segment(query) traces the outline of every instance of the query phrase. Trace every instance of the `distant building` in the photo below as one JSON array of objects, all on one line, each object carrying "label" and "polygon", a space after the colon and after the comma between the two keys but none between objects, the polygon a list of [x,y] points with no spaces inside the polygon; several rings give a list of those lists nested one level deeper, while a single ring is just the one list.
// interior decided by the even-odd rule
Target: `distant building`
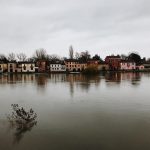
[{"label": "distant building", "polygon": [[8,73],[13,73],[17,72],[17,64],[14,60],[13,62],[8,62]]},{"label": "distant building", "polygon": [[67,59],[64,61],[66,66],[66,71],[73,72],[79,72],[85,70],[87,68],[87,64],[88,63],[84,62],[74,59]]},{"label": "distant building", "polygon": [[109,65],[106,63],[102,61],[93,59],[89,59],[88,61],[87,59],[87,65],[88,67],[93,66],[91,67],[96,67],[98,71],[104,71],[109,70]]},{"label": "distant building", "polygon": [[54,62],[50,62],[50,72],[66,72],[66,67],[64,62],[60,61],[56,61]]},{"label": "distant building", "polygon": [[123,60],[125,61],[121,61],[120,64],[120,69],[123,70],[135,70],[136,68],[136,63],[132,61]]},{"label": "distant building", "polygon": [[21,62],[21,69],[23,73],[34,73],[35,71],[35,63],[31,62]]},{"label": "distant building", "polygon": [[144,70],[145,69],[144,65],[137,65],[136,68],[136,70]]},{"label": "distant building", "polygon": [[98,70],[101,71],[105,71],[109,70],[109,65],[108,64],[104,62],[100,62],[98,65]]},{"label": "distant building", "polygon": [[146,69],[150,69],[150,62],[147,62],[143,64],[144,68]]},{"label": "distant building", "polygon": [[37,60],[36,65],[37,71],[41,73],[47,72],[48,68],[48,62],[45,60]]},{"label": "distant building", "polygon": [[107,56],[105,59],[105,61],[108,65],[109,63],[110,70],[119,70],[120,68],[121,57],[119,56]]},{"label": "distant building", "polygon": [[3,73],[3,62],[0,62],[0,73]]},{"label": "distant building", "polygon": [[0,73],[7,72],[7,63],[5,62],[0,62]]},{"label": "distant building", "polygon": [[19,62],[18,61],[16,69],[17,71],[15,72],[20,73],[22,72],[22,64],[23,63]]},{"label": "distant building", "polygon": [[87,60],[87,65],[97,65],[101,62],[98,60],[92,59],[88,59],[90,60]]}]

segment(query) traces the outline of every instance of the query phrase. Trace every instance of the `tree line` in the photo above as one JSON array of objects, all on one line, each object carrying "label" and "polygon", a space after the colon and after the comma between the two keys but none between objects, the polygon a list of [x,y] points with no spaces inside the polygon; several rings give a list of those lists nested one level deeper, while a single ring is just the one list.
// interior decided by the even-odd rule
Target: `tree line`
[{"label": "tree line", "polygon": [[[55,61],[64,60],[68,58],[66,57],[61,58],[61,57],[55,54],[52,55],[48,54],[46,50],[42,48],[35,50],[35,51],[32,57],[28,58],[26,54],[24,53],[19,53],[17,54],[13,53],[13,52],[8,54],[7,56],[3,54],[0,54],[0,61],[6,62],[9,61],[30,61],[34,62],[41,59],[44,60],[51,61]],[[77,59],[77,60],[85,62],[89,59],[100,60],[98,61],[103,62],[102,58],[97,54],[96,54],[93,56],[92,57],[88,50],[79,53],[74,51],[73,46],[70,46],[69,49],[69,59]],[[141,56],[136,52],[132,52],[127,55],[123,54],[117,56],[120,56],[122,60],[127,60],[136,62],[138,64],[144,62],[149,62],[150,64],[150,59],[149,57],[146,61],[146,58],[141,58]]]}]

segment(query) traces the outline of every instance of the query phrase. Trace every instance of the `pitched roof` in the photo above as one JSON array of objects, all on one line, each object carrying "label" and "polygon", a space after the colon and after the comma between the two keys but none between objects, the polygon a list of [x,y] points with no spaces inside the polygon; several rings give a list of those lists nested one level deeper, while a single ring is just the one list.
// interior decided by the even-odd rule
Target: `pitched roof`
[{"label": "pitched roof", "polygon": [[136,63],[134,61],[130,60],[121,60],[121,63]]},{"label": "pitched roof", "polygon": [[121,57],[119,56],[106,56],[105,60],[106,59],[112,59],[116,58],[117,59],[121,59]]},{"label": "pitched roof", "polygon": [[34,62],[28,61],[19,61],[18,64],[36,64]]}]

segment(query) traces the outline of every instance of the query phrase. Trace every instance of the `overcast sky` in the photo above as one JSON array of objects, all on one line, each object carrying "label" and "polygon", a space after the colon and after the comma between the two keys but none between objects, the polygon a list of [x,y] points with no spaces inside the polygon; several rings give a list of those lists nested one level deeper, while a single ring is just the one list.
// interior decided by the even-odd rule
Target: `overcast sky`
[{"label": "overcast sky", "polygon": [[51,54],[57,54],[61,56],[68,56],[68,50],[70,45],[73,45],[75,51],[81,51],[88,50],[92,54],[97,53],[104,58],[105,55],[115,54],[119,53],[119,54],[123,53],[127,54],[131,51],[137,51],[143,56],[150,57],[150,0],[0,0],[0,53],[4,53],[7,54],[12,51],[16,53],[23,52],[29,56],[33,54],[35,49],[44,48]]}]

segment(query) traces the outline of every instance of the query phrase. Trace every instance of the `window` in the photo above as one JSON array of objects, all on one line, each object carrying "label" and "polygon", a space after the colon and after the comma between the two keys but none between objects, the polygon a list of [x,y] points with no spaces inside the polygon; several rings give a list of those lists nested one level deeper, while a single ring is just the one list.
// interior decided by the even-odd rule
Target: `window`
[{"label": "window", "polygon": [[33,65],[31,63],[31,70],[33,70]]},{"label": "window", "polygon": [[26,66],[24,64],[23,69],[26,70]]}]

